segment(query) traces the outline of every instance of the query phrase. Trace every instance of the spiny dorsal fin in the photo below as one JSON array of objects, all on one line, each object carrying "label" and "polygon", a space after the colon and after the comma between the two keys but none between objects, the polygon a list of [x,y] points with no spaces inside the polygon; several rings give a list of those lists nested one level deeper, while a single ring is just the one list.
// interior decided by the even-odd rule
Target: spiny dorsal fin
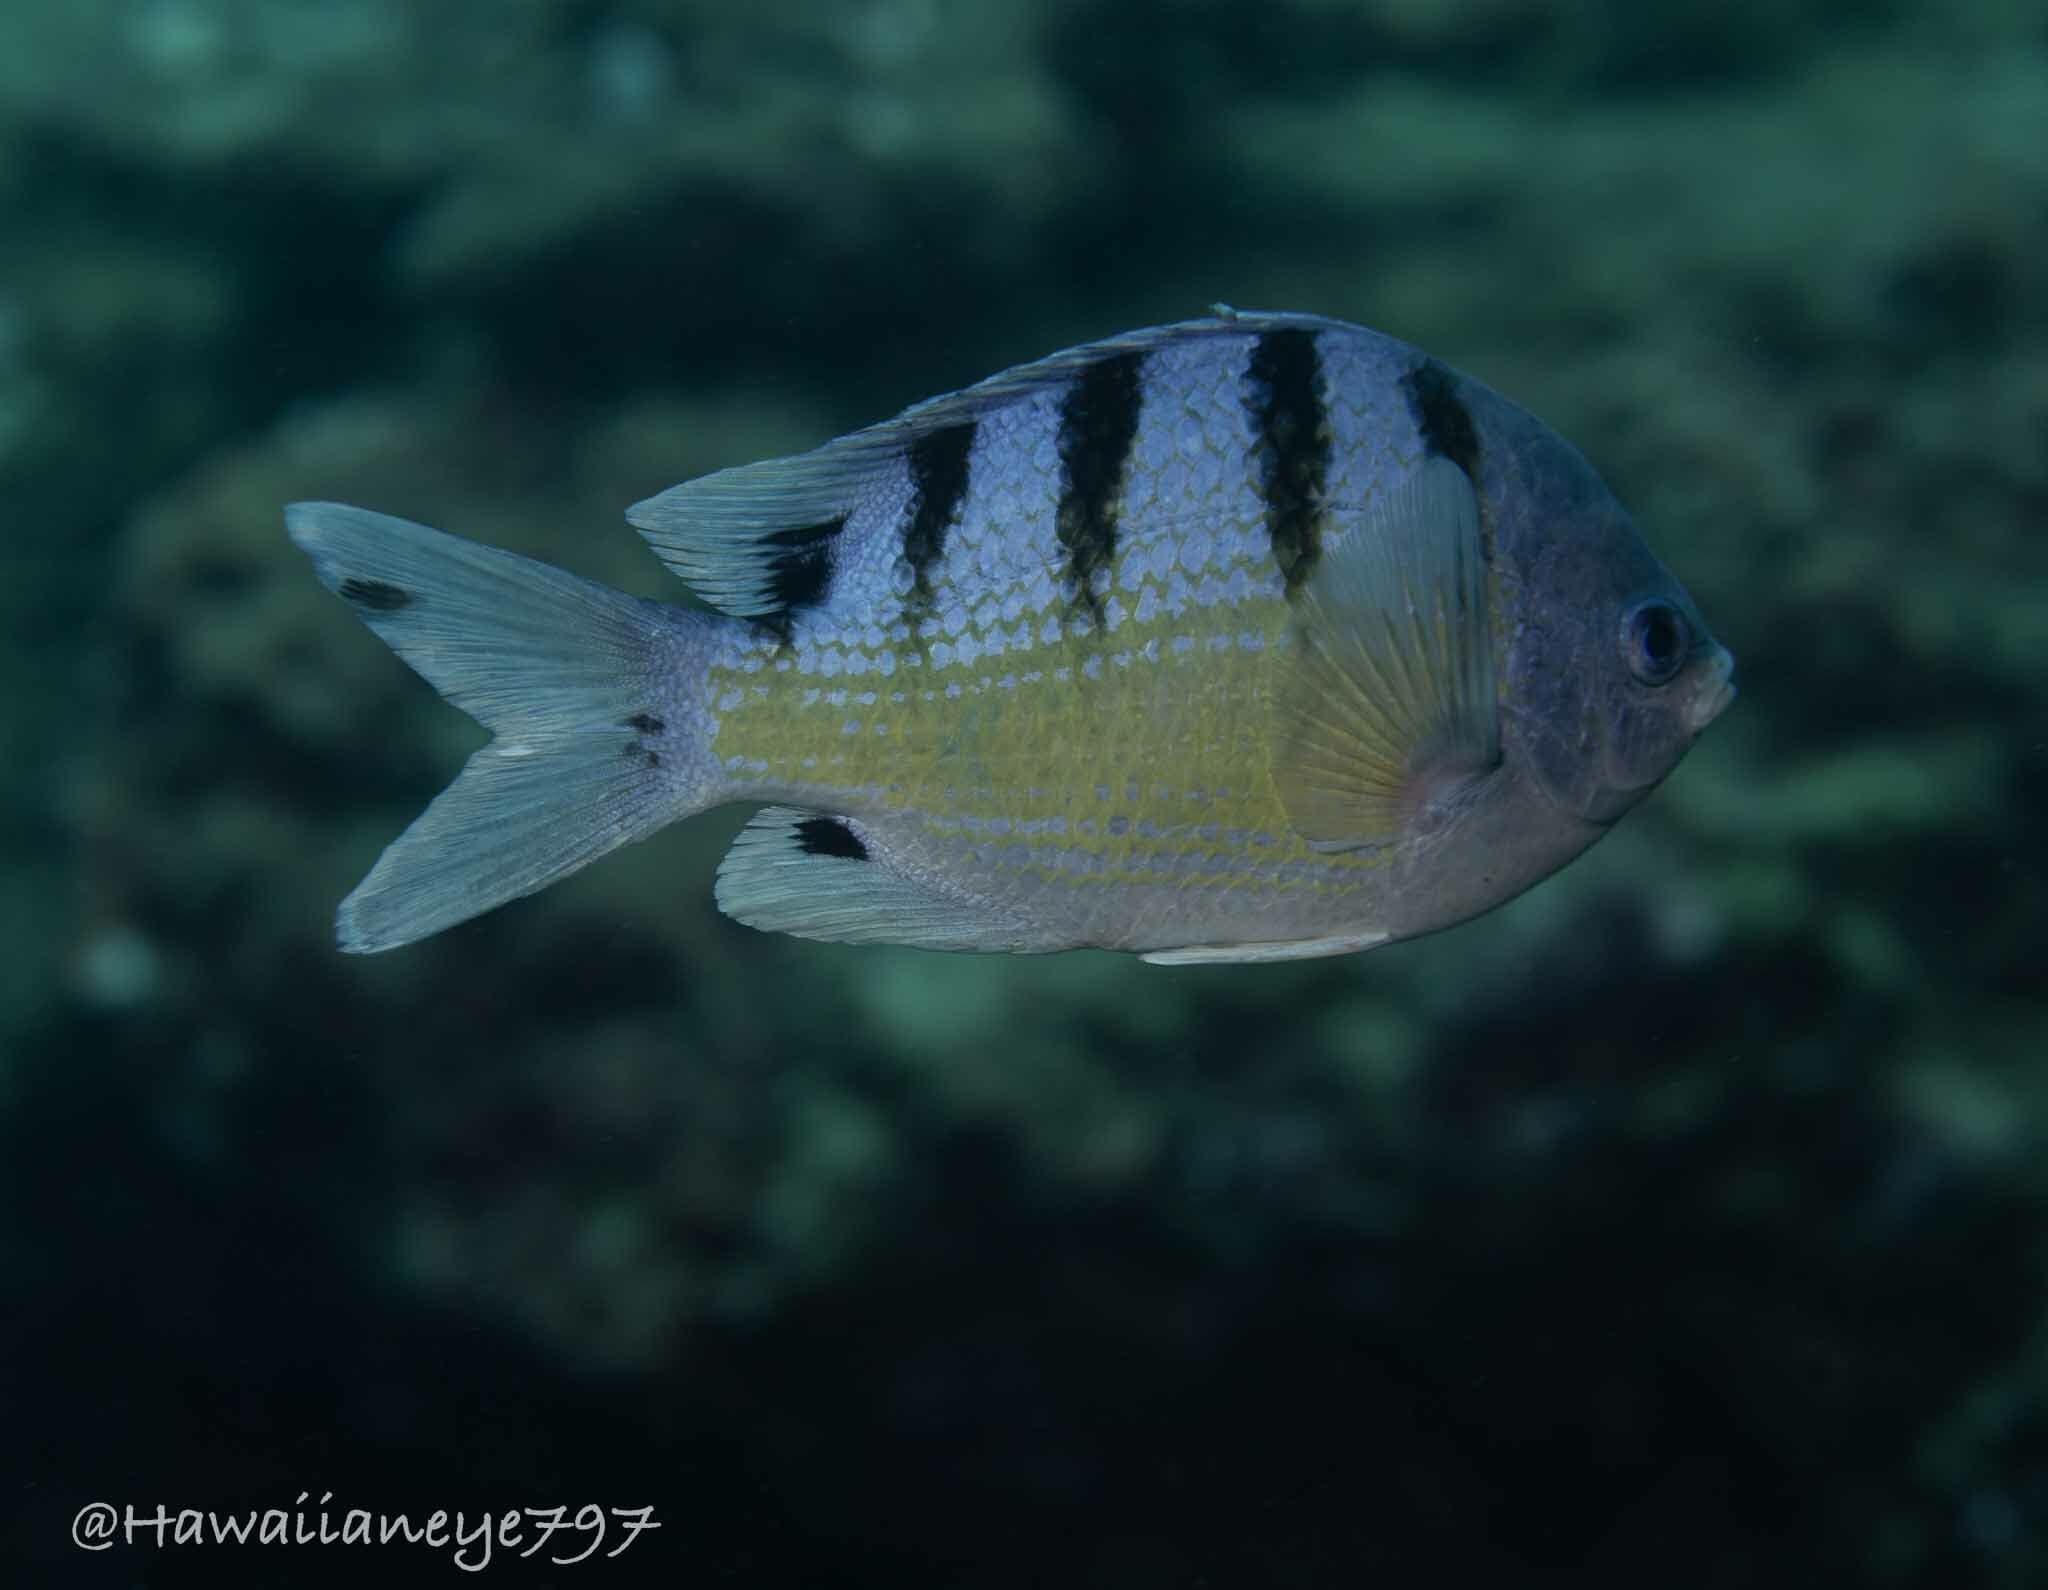
[{"label": "spiny dorsal fin", "polygon": [[1274,766],[1275,785],[1297,831],[1317,849],[1340,850],[1392,840],[1499,763],[1499,743],[1479,509],[1472,483],[1456,463],[1430,458],[1399,487],[1358,512],[1332,512],[1315,572],[1297,598],[1297,646],[1278,698],[1282,726]]}]

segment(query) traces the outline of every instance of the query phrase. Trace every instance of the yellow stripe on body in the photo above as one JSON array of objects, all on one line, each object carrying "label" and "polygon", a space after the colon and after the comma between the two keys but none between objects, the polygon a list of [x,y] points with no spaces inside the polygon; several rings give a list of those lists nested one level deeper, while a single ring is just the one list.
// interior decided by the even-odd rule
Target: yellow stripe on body
[{"label": "yellow stripe on body", "polygon": [[[1259,593],[1239,601],[1188,602],[1179,616],[1165,611],[1162,588],[1115,593],[1126,611],[1115,626],[1043,637],[1047,612],[966,629],[976,660],[964,664],[947,655],[962,636],[868,646],[853,626],[784,647],[764,637],[753,668],[714,668],[708,694],[719,710],[715,752],[779,798],[861,813],[919,813],[933,834],[1011,839],[1100,859],[1088,870],[1032,866],[1033,874],[1073,884],[1165,884],[1222,888],[1346,890],[1352,876],[1382,864],[1386,851],[1314,852],[1292,832],[1269,773],[1273,692],[1292,615],[1265,567],[1242,562],[1213,570],[1219,580],[1241,568]],[[993,611],[1019,585],[977,592],[982,611]],[[1197,864],[1218,856],[1258,864],[1204,873]],[[1030,644],[981,654],[1024,626]],[[818,666],[833,653],[841,664],[833,677]],[[843,664],[857,656],[867,665],[849,676]]]}]

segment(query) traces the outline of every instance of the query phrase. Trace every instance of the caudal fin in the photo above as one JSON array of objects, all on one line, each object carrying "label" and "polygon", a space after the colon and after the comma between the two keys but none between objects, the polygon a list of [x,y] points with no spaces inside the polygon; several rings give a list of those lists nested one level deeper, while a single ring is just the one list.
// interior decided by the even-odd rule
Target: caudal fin
[{"label": "caudal fin", "polygon": [[682,713],[665,702],[655,658],[672,652],[676,612],[524,557],[381,514],[335,503],[307,502],[285,509],[287,532],[312,559],[316,572],[398,656],[495,736],[389,848],[336,912],[337,938],[343,950],[366,954],[406,944],[535,891],[702,804],[702,747],[689,744]]}]

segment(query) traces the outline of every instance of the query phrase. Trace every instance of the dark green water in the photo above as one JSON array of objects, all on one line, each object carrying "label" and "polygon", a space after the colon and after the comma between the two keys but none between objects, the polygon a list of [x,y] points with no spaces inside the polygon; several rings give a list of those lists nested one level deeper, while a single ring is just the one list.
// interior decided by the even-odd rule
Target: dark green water
[{"label": "dark green water", "polygon": [[[325,1512],[650,1505],[661,1526],[612,1560],[551,1569],[501,1549],[479,1579],[737,1585],[2030,1587],[2048,1583],[2048,1075],[2043,817],[2048,798],[2048,20],[2015,2],[1540,6],[1511,0],[763,5],[686,0],[102,0],[0,7],[0,838],[0,1580],[31,1585],[458,1583],[447,1547],[71,1545],[83,1506]],[[814,443],[1016,360],[1221,301],[1349,317],[1416,342],[1531,406],[1590,455],[1740,658],[1743,696],[1653,799],[1558,879],[1467,929],[1357,959],[1176,973],[1100,955],[990,961],[811,945],[745,932],[716,915],[709,877],[739,814],[702,819],[456,933],[368,962],[330,948],[331,906],[479,739],[323,594],[280,528],[283,501],[339,495],[518,548],[649,594],[674,594],[619,510],[684,476]]]}]

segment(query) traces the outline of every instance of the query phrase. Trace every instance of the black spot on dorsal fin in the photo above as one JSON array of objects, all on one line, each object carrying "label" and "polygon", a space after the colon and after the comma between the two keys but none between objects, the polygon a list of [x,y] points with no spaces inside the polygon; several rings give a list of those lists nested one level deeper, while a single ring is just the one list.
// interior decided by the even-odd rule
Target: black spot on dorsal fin
[{"label": "black spot on dorsal fin", "polygon": [[1255,450],[1274,558],[1291,593],[1308,578],[1319,554],[1322,506],[1332,445],[1331,427],[1321,391],[1321,370],[1314,329],[1286,326],[1259,335],[1246,368],[1246,403],[1258,437]]},{"label": "black spot on dorsal fin", "polygon": [[974,420],[920,434],[907,451],[913,491],[903,524],[902,553],[912,572],[913,585],[905,608],[905,619],[913,628],[931,612],[934,596],[930,573],[942,557],[948,530],[958,518],[969,484],[969,460],[977,429]]},{"label": "black spot on dorsal fin", "polygon": [[1444,365],[1426,357],[1402,378],[1423,444],[1434,454],[1448,458],[1460,468],[1477,488],[1480,480],[1480,448],[1471,414],[1457,388],[1457,380]]},{"label": "black spot on dorsal fin", "polygon": [[831,572],[831,546],[847,524],[848,515],[843,513],[825,521],[772,532],[762,537],[769,571],[767,585],[774,606],[771,612],[761,615],[758,622],[787,639],[794,610],[818,603],[829,589]]},{"label": "black spot on dorsal fin", "polygon": [[1057,445],[1064,479],[1055,522],[1057,537],[1067,554],[1067,572],[1077,601],[1100,624],[1102,603],[1090,584],[1095,571],[1110,567],[1115,557],[1119,504],[1125,475],[1136,438],[1141,403],[1140,376],[1145,355],[1132,350],[1097,359],[1078,372],[1061,405]]},{"label": "black spot on dorsal fin", "polygon": [[827,816],[816,816],[796,824],[798,845],[803,854],[861,861],[868,860],[869,853],[861,839],[843,819]]},{"label": "black spot on dorsal fin", "polygon": [[643,710],[632,715],[623,721],[623,726],[631,728],[643,735],[659,736],[665,732],[665,721],[652,713]]},{"label": "black spot on dorsal fin", "polygon": [[373,612],[388,613],[399,611],[410,605],[414,599],[408,591],[396,585],[379,580],[350,577],[341,581],[337,591],[343,598],[358,606]]}]

